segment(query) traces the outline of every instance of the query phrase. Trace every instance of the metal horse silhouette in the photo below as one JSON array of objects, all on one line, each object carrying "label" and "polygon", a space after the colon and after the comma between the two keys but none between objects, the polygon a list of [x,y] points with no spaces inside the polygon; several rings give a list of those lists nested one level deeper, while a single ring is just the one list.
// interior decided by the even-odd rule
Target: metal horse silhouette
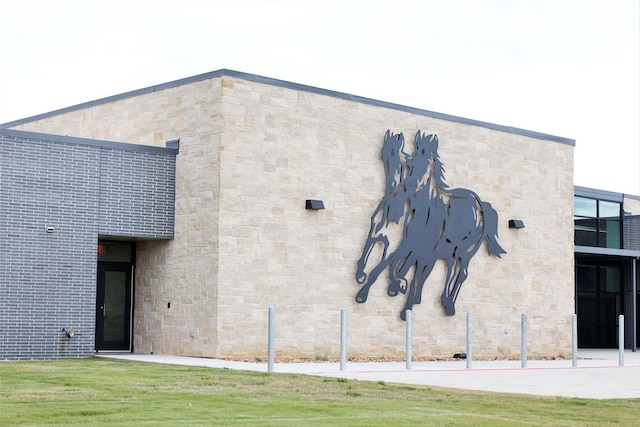
[{"label": "metal horse silhouette", "polygon": [[[406,294],[406,303],[399,316],[405,321],[406,311],[421,302],[423,286],[438,259],[444,260],[447,265],[447,273],[441,298],[446,314],[455,315],[455,303],[462,284],[467,279],[469,262],[479,249],[484,240],[487,244],[488,254],[499,257],[507,252],[497,243],[497,229],[498,215],[489,202],[482,201],[477,194],[470,190],[462,188],[449,189],[444,178],[445,171],[438,154],[438,138],[436,134],[416,133],[413,152],[410,156],[405,150],[403,133],[393,134],[389,130],[385,133],[382,155],[386,179],[386,192],[372,215],[370,230],[357,266],[356,281],[362,285],[355,299],[359,303],[366,302],[370,288],[384,270],[388,269],[388,296]],[[382,256],[368,273],[366,271],[370,256],[377,243],[382,245]],[[401,240],[395,249],[390,249],[390,233],[393,226],[402,228]]]}]

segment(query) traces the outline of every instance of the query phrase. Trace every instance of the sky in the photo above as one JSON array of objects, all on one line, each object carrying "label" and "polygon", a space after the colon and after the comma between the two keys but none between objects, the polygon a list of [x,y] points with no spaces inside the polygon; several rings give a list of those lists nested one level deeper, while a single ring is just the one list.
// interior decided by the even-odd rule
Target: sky
[{"label": "sky", "polygon": [[574,185],[640,196],[640,0],[447,0],[338,0],[259,1],[193,0],[171,1],[131,0],[37,1],[27,0],[0,0],[0,124],[93,100],[224,68],[457,116],[575,139]]}]

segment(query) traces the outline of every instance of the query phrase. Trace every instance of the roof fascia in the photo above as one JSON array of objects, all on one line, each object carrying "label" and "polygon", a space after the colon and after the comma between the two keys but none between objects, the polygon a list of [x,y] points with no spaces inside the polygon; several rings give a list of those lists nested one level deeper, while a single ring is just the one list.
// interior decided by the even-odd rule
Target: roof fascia
[{"label": "roof fascia", "polygon": [[365,104],[459,123],[491,129],[538,139],[547,140],[569,145],[575,146],[575,140],[571,139],[528,130],[460,117],[373,99],[286,81],[227,69],[219,70],[197,75],[112,96],[25,118],[1,124],[0,128],[7,128],[73,111],[150,93],[200,81],[225,76],[281,87],[323,95]]},{"label": "roof fascia", "polygon": [[157,153],[177,155],[179,149],[137,144],[83,138],[66,136],[42,133],[17,130],[2,128],[0,131],[0,136],[48,141],[69,143],[108,148]]},{"label": "roof fascia", "polygon": [[622,203],[625,195],[621,193],[614,192],[596,189],[585,187],[578,186],[574,186],[574,196],[582,197],[615,202]]}]

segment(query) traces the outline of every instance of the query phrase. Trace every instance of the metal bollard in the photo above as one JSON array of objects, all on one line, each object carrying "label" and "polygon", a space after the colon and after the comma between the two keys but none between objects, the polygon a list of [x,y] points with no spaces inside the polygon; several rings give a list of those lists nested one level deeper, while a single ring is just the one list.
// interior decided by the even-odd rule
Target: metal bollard
[{"label": "metal bollard", "polygon": [[411,324],[411,310],[407,310],[406,313],[406,369],[409,370],[412,368],[412,361],[411,346],[412,348],[411,337],[412,333],[411,332],[412,327]]},{"label": "metal bollard", "polygon": [[270,306],[268,312],[268,372],[273,372],[274,368],[274,347],[275,323],[274,317],[275,319],[275,308],[272,306]]},{"label": "metal bollard", "polygon": [[527,315],[523,313],[521,316],[521,367],[526,369],[527,365]]},{"label": "metal bollard", "polygon": [[577,367],[577,347],[578,345],[577,340],[578,342],[577,335],[577,315],[573,313],[572,318],[572,367]]},{"label": "metal bollard", "polygon": [[472,317],[473,319],[472,313],[467,313],[466,324],[467,335],[466,350],[466,365],[467,369],[472,369]]},{"label": "metal bollard", "polygon": [[625,331],[624,324],[624,315],[619,315],[618,319],[619,325],[619,334],[618,338],[619,344],[619,366],[624,366],[624,329]]},{"label": "metal bollard", "polygon": [[340,371],[346,371],[346,309],[342,307],[341,312],[341,321],[340,344]]}]

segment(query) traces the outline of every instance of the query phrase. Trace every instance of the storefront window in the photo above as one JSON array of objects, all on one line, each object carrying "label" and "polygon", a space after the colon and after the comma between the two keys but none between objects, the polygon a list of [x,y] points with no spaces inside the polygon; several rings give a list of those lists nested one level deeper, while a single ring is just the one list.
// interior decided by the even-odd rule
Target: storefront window
[{"label": "storefront window", "polygon": [[620,216],[620,204],[618,203],[603,201],[599,201],[598,206],[598,211],[599,209],[598,216],[601,218],[614,218],[619,220]]},{"label": "storefront window", "polygon": [[621,214],[620,203],[599,200],[580,197],[574,197],[574,244],[580,246],[587,246],[613,248],[618,249],[622,247],[621,234]]},{"label": "storefront window", "polygon": [[574,215],[582,217],[597,217],[597,200],[580,197],[574,197]]}]

